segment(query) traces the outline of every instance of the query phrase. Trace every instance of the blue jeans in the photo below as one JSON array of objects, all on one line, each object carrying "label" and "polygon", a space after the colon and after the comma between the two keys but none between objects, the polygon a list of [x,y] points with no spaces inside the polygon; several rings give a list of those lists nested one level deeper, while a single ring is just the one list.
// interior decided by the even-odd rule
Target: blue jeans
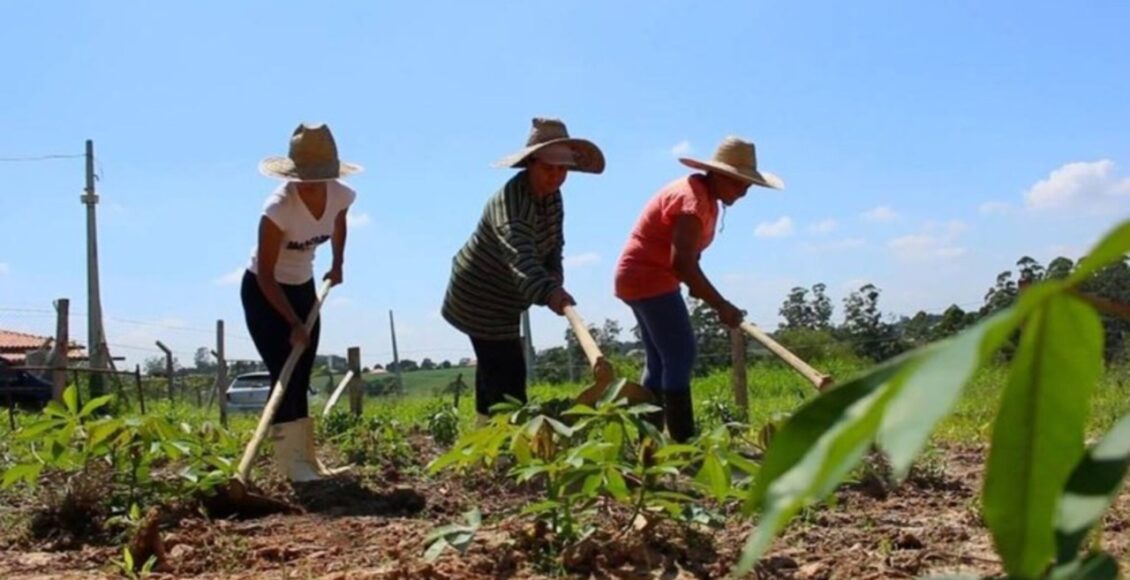
[{"label": "blue jeans", "polygon": [[647,299],[625,301],[632,309],[639,326],[646,353],[646,364],[641,383],[653,393],[689,393],[696,354],[696,346],[688,310],[680,292],[676,291]]}]

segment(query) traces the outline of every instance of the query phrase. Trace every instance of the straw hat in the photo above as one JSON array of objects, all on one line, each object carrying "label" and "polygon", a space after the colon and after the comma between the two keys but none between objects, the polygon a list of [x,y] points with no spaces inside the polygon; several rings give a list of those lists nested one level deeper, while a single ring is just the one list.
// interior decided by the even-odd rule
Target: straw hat
[{"label": "straw hat", "polygon": [[715,171],[731,177],[757,185],[777,189],[784,189],[784,182],[778,177],[770,173],[758,171],[755,147],[754,143],[732,136],[727,136],[716,150],[712,159],[704,161],[688,158],[679,158],[680,162],[692,168],[707,171]]},{"label": "straw hat", "polygon": [[280,178],[289,181],[301,181],[306,182],[327,181],[362,171],[362,166],[340,161],[334,137],[327,125],[302,123],[293,131],[290,143],[288,157],[273,156],[265,159],[259,165],[260,172],[267,176]]},{"label": "straw hat", "polygon": [[605,165],[603,153],[595,144],[588,140],[571,138],[564,123],[558,119],[546,118],[533,118],[532,127],[525,147],[518,151],[499,160],[492,165],[496,167],[525,167],[530,157],[543,148],[556,144],[566,144],[573,152],[573,163],[570,168],[577,171],[598,174],[603,172]]}]

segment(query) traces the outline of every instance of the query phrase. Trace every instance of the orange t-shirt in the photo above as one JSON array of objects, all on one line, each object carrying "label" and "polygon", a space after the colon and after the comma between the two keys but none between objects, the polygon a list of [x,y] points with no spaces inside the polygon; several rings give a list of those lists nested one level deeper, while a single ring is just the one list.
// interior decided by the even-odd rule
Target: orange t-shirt
[{"label": "orange t-shirt", "polygon": [[719,208],[717,202],[710,197],[704,174],[694,174],[674,181],[663,187],[645,206],[621,254],[615,272],[615,295],[622,300],[637,300],[663,295],[679,289],[680,281],[673,266],[673,233],[676,217],[683,215],[694,215],[702,222],[702,234],[699,251],[705,250],[713,240]]}]

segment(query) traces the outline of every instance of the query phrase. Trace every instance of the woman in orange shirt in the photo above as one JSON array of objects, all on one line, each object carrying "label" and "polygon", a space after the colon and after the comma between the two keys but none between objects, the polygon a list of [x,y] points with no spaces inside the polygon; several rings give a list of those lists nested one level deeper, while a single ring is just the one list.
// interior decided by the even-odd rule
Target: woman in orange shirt
[{"label": "woman in orange shirt", "polygon": [[681,442],[689,440],[695,431],[690,379],[697,352],[688,310],[680,291],[680,284],[686,283],[691,295],[714,307],[724,325],[735,328],[742,321],[742,312],[722,296],[702,271],[699,262],[702,253],[713,241],[720,203],[730,206],[743,197],[751,185],[782,189],[783,181],[772,174],[758,171],[754,143],[728,136],[718,147],[713,158],[705,161],[681,157],[680,162],[705,173],[695,173],[667,184],[647,203],[630,236],[617,264],[615,280],[615,295],[630,306],[639,324],[646,354],[646,364],[642,381],[664,411],[648,419],[662,431],[664,422],[672,439]]}]

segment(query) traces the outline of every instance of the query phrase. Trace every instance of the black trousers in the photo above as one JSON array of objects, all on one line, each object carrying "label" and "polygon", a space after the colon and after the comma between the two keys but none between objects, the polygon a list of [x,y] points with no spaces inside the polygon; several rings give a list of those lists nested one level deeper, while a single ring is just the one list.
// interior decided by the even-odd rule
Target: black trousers
[{"label": "black trousers", "polygon": [[[290,328],[284,317],[271,306],[259,287],[255,275],[248,270],[242,279],[241,298],[248,330],[259,354],[269,372],[273,389],[292,350],[289,340]],[[312,329],[309,342],[293,371],[272,424],[285,423],[309,416],[307,394],[320,334],[320,319]],[[301,320],[305,321],[317,300],[315,285],[312,279],[302,285],[280,285],[289,303]]]},{"label": "black trousers", "polygon": [[476,409],[479,414],[488,415],[493,405],[504,402],[507,395],[517,399],[523,403],[527,403],[526,388],[526,363],[521,339],[505,340],[483,340],[472,337],[471,341],[477,360],[475,381]]}]

